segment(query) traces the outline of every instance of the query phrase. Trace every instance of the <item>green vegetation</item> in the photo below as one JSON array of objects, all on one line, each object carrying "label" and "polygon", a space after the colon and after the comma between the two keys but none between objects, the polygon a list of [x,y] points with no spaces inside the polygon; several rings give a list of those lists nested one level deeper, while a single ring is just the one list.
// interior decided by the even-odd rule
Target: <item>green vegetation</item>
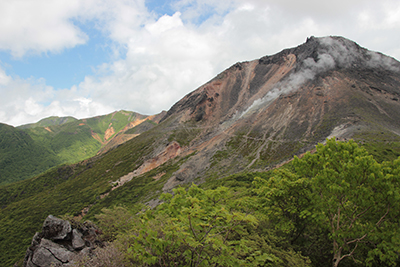
[{"label": "green vegetation", "polygon": [[[25,125],[15,128],[11,126],[0,124],[0,134],[2,137],[0,145],[0,185],[22,180],[38,175],[51,168],[61,164],[71,164],[94,156],[103,147],[104,143],[125,127],[130,122],[138,118],[142,119],[146,117],[133,112],[122,111],[106,115],[82,120],[77,120],[71,117],[60,118],[58,117],[52,117],[41,120],[38,123]],[[112,127],[114,133],[105,140],[105,132]]]},{"label": "green vegetation", "polygon": [[[325,145],[319,144],[314,154],[307,153],[302,159],[296,157],[292,163],[274,171],[263,173],[246,173],[233,175],[219,180],[209,180],[200,188],[194,185],[188,189],[176,188],[173,195],[165,194],[160,198],[165,202],[154,209],[143,211],[143,206],[119,206],[113,209],[103,209],[103,213],[95,217],[104,231],[104,237],[109,241],[114,252],[109,256],[118,255],[119,266],[327,266],[328,261],[333,266],[396,266],[399,260],[400,238],[396,233],[400,214],[400,159],[379,163],[363,148],[352,141],[340,143],[330,138]],[[79,266],[88,266],[94,262],[100,266],[110,258],[99,257],[94,259],[82,259]]]},{"label": "green vegetation", "polygon": [[54,152],[39,143],[35,142],[28,134],[11,126],[0,124],[0,185],[10,183],[16,181],[25,179],[29,177],[37,175],[52,167],[61,163]]},{"label": "green vegetation", "polygon": [[82,125],[81,121],[76,122],[68,123],[57,126],[52,126],[48,128],[52,131],[51,132],[41,127],[24,130],[38,143],[39,143],[55,153],[60,162],[65,163],[73,163],[90,157],[95,155],[102,145],[99,141],[93,138],[90,127],[86,125]]},{"label": "green vegetation", "polygon": [[[227,147],[223,154],[217,152],[213,159],[213,163],[217,165],[217,162],[222,161],[222,154],[228,159],[232,158],[233,154],[236,158],[242,157],[245,161],[249,163],[257,157],[257,159],[251,168],[261,168],[263,169],[267,166],[272,166],[280,163],[286,160],[305,147],[310,144],[295,140],[288,139],[282,140],[280,138],[280,132],[274,134],[272,137],[270,133],[263,134],[259,131],[253,130],[249,132],[247,129],[241,129],[235,133],[227,143],[226,147]],[[260,155],[256,155],[258,150]]]},{"label": "green vegetation", "polygon": [[[395,234],[398,222],[400,199],[399,183],[400,179],[400,159],[390,162],[377,163],[362,147],[358,147],[355,142],[336,142],[332,139],[327,141],[326,145],[318,144],[316,154],[307,153],[302,159],[295,157],[292,165],[293,171],[283,170],[276,171],[274,177],[268,180],[257,179],[258,192],[265,200],[264,204],[268,215],[281,218],[276,224],[299,248],[312,246],[313,242],[320,243],[318,247],[325,247],[327,252],[333,250],[326,258],[330,257],[334,267],[343,261],[350,265],[350,258],[356,263],[371,266],[380,262],[384,262],[390,265],[395,265],[398,258],[397,252],[400,244],[400,237]],[[318,240],[322,236],[313,236],[316,233],[326,233],[325,240]],[[309,254],[310,258],[317,256]]]},{"label": "green vegetation", "polygon": [[[175,189],[173,194],[162,194],[161,199],[165,202],[153,209],[146,209],[144,203],[161,195],[163,185],[190,156],[174,159],[140,176],[135,177],[128,183],[112,191],[112,182],[140,166],[156,145],[165,142],[166,136],[157,126],[121,146],[102,155],[74,165],[55,168],[39,177],[0,187],[0,250],[8,252],[0,255],[0,266],[11,266],[22,258],[35,232],[39,230],[47,215],[61,216],[65,214],[79,215],[84,207],[90,207],[89,213],[83,218],[92,220],[101,227],[110,246],[97,249],[98,258],[80,260],[79,266],[105,266],[192,266],[313,266],[326,266],[328,261],[334,266],[395,266],[398,262],[400,243],[396,228],[399,222],[400,199],[399,192],[400,170],[400,159],[395,159],[397,149],[394,143],[380,149],[373,143],[364,145],[379,155],[387,155],[389,160],[375,160],[365,148],[352,141],[344,142],[328,140],[326,145],[318,145],[315,154],[309,153],[274,171],[251,173],[240,173],[220,179],[207,179],[202,185]],[[227,156],[225,151],[213,155],[216,162]],[[104,193],[110,193],[106,198],[100,198]]]},{"label": "green vegetation", "polygon": [[98,134],[103,142],[105,141],[105,134],[106,130],[112,127],[116,133],[123,129],[129,122],[133,121],[137,118],[142,119],[146,117],[139,114],[133,112],[123,111],[118,111],[120,112],[115,112],[107,115],[95,117],[83,120],[89,127],[94,133]]},{"label": "green vegetation", "polygon": [[[271,236],[271,229],[266,228],[267,222],[264,216],[249,213],[252,206],[257,204],[248,195],[233,191],[226,187],[220,186],[214,189],[204,190],[194,185],[187,190],[180,188],[174,189],[174,195],[164,194],[161,198],[165,202],[153,210],[143,211],[137,216],[133,210],[121,207],[113,209],[104,209],[102,214],[98,215],[99,224],[104,231],[104,237],[109,241],[113,241],[111,247],[118,248],[119,253],[115,252],[108,257],[119,256],[119,266],[308,266],[309,260],[292,250],[285,251],[278,247],[274,246]],[[94,265],[103,266],[109,259],[97,258],[95,259],[83,259],[77,266],[90,266]]]},{"label": "green vegetation", "polygon": [[391,161],[397,159],[400,155],[400,142],[367,142],[369,143],[364,143],[363,146],[368,152],[370,154],[379,162],[387,161]]},{"label": "green vegetation", "polygon": [[165,193],[161,198],[165,202],[156,211],[150,210],[143,215],[144,223],[139,225],[138,231],[132,232],[133,238],[127,252],[131,255],[132,261],[140,265],[152,265],[163,262],[179,264],[181,266],[210,266],[220,264],[238,264],[245,263],[233,251],[242,249],[246,244],[231,240],[231,236],[242,234],[246,225],[253,225],[257,223],[254,216],[235,210],[234,203],[227,203],[231,197],[227,188],[220,187],[215,190],[209,190],[205,191],[193,185],[188,191],[182,188],[174,189],[174,196]]},{"label": "green vegetation", "polygon": [[[145,157],[150,154],[161,139],[163,131],[156,128],[125,143],[125,145],[112,150],[100,156],[95,157],[70,166],[56,167],[37,177],[25,180],[0,187],[0,251],[8,251],[0,255],[0,266],[11,266],[23,257],[25,252],[31,241],[32,237],[40,228],[45,218],[50,214],[57,216],[66,214],[79,215],[85,207],[90,207],[90,212],[85,216],[90,219],[102,208],[117,204],[133,204],[146,201],[147,197],[152,196],[157,197],[161,192],[155,193],[154,189],[160,190],[166,181],[185,159],[160,166],[159,168],[134,179],[129,183],[110,192],[112,187],[112,182],[134,170],[144,162]],[[155,180],[153,177],[157,171],[166,172],[159,180]],[[108,197],[102,199],[101,194],[110,193]]]},{"label": "green vegetation", "polygon": [[77,120],[76,118],[72,117],[66,117],[50,116],[52,117],[45,118],[36,123],[34,123],[23,125],[16,127],[19,129],[24,129],[42,127],[47,127],[56,125],[60,125],[66,123],[72,122]]},{"label": "green vegetation", "polygon": [[196,124],[191,121],[187,122],[186,123],[186,124],[173,131],[173,133],[169,136],[168,140],[169,142],[174,141],[178,142],[181,146],[188,146],[192,140],[196,138],[201,131],[201,129],[197,128]]},{"label": "green vegetation", "polygon": [[258,163],[258,165],[270,165],[277,164],[288,159],[292,155],[296,152],[297,152],[302,148],[306,145],[305,144],[299,141],[295,141],[277,142],[270,141],[260,154],[260,159]]}]

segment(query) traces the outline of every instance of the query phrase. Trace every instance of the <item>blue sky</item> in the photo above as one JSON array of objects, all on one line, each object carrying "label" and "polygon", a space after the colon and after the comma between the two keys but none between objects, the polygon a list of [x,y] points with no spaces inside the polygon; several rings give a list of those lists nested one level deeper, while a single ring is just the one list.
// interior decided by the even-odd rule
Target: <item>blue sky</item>
[{"label": "blue sky", "polygon": [[52,0],[16,0],[0,2],[0,111],[0,122],[15,126],[36,121],[49,116],[72,116],[81,118],[104,114],[122,109],[135,111],[145,114],[154,114],[168,109],[178,100],[236,62],[256,59],[302,43],[310,36],[340,35],[355,41],[364,47],[400,59],[400,2],[396,0],[315,1],[271,0],[228,0],[224,1],[204,0]]},{"label": "blue sky", "polygon": [[[122,53],[115,56],[112,46],[118,46],[118,43],[114,43],[95,27],[94,23],[90,21],[83,23],[76,21],[72,22],[88,35],[88,40],[84,43],[69,49],[65,49],[60,52],[45,52],[38,54],[28,54],[22,57],[14,57],[7,51],[0,51],[0,61],[11,76],[19,76],[20,78],[27,79],[31,77],[44,78],[47,84],[53,85],[55,89],[60,89],[69,88],[83,81],[86,75],[96,75],[96,66],[106,62],[111,62],[114,60],[124,58],[126,54]],[[165,15],[172,16],[176,11],[173,7],[173,1],[150,0],[145,2],[147,9],[154,14],[157,19]],[[207,7],[207,12],[202,12],[201,16],[194,20],[195,25],[199,25],[214,14],[212,7]],[[186,9],[196,5],[197,4],[184,4],[181,8]],[[123,50],[123,46],[118,49]]]},{"label": "blue sky", "polygon": [[6,51],[0,51],[0,61],[10,75],[14,77],[18,76],[22,78],[27,79],[31,77],[44,78],[48,84],[50,84],[56,88],[68,88],[82,81],[87,74],[92,74],[96,67],[104,62],[110,62],[112,55],[112,50],[108,47],[106,39],[99,36],[98,32],[94,30],[87,31],[89,38],[87,43],[75,47],[71,49],[67,49],[63,52],[45,53],[38,55],[32,55],[21,58],[16,58]]}]

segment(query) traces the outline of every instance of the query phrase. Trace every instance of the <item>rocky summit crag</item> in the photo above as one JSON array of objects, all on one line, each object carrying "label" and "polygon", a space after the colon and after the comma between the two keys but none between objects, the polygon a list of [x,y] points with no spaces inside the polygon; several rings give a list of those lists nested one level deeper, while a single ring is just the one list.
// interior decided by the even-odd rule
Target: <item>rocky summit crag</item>
[{"label": "rocky summit crag", "polygon": [[[396,145],[400,140],[400,63],[394,59],[379,53],[370,51],[347,39],[340,37],[310,37],[304,44],[253,61],[237,63],[194,91],[185,96],[172,107],[157,124],[133,128],[125,133],[134,135],[136,130],[142,133],[127,141],[122,139],[104,152],[76,164],[55,168],[40,176],[0,188],[0,251],[10,250],[8,254],[0,255],[0,265],[7,266],[21,258],[32,237],[48,214],[61,215],[67,214],[92,219],[104,208],[142,203],[152,206],[158,205],[158,196],[163,192],[169,192],[177,186],[212,181],[236,173],[269,170],[313,148],[316,144],[334,136],[341,139],[351,138],[363,143],[372,143],[382,149],[388,148],[385,153],[396,156],[400,149]],[[13,222],[26,222],[12,226]]]}]

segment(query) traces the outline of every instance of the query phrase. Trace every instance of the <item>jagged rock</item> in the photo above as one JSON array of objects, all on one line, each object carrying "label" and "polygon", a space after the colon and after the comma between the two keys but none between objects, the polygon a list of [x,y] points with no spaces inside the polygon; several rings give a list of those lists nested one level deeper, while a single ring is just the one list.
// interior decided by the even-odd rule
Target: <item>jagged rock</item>
[{"label": "jagged rock", "polygon": [[87,223],[74,227],[73,227],[69,221],[63,220],[50,215],[45,220],[42,228],[42,232],[36,233],[32,240],[31,245],[27,250],[23,266],[30,267],[35,267],[60,266],[64,267],[73,265],[75,258],[82,255],[89,255],[96,244],[101,246],[101,243],[97,237],[97,229],[93,224]]},{"label": "jagged rock", "polygon": [[71,232],[72,231],[71,224],[67,221],[57,218],[51,215],[49,215],[46,219],[43,225],[42,231],[45,238],[55,240],[61,240],[67,238],[67,237]]},{"label": "jagged rock", "polygon": [[82,238],[82,234],[80,233],[75,229],[73,229],[72,234],[72,245],[75,250],[79,250],[85,247],[85,242]]},{"label": "jagged rock", "polygon": [[39,247],[35,252],[35,253],[32,258],[30,266],[39,266],[43,267],[58,266],[62,266],[62,263],[54,257],[54,255],[47,249],[43,247]]},{"label": "jagged rock", "polygon": [[52,254],[54,258],[63,263],[67,263],[71,261],[74,258],[75,254],[64,247],[58,244],[44,238],[41,241],[40,247],[46,249]]}]

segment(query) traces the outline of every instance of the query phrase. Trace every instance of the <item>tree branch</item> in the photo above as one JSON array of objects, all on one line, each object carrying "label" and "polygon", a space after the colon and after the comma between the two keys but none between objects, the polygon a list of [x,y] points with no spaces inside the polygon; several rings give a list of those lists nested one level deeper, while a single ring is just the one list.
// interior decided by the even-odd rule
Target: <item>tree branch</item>
[{"label": "tree branch", "polygon": [[367,238],[368,233],[365,234],[361,237],[357,239],[355,239],[351,241],[346,242],[346,245],[349,245],[353,243],[356,243],[354,248],[352,249],[350,253],[344,255],[338,260],[340,261],[346,257],[348,257],[352,256],[354,252],[358,246],[358,243],[364,239],[366,236]]},{"label": "tree branch", "polygon": [[379,227],[385,217],[386,217],[390,210],[390,202],[387,207],[387,211],[386,212],[380,219],[376,224],[376,226],[378,226]]},{"label": "tree branch", "polygon": [[355,216],[351,221],[350,225],[349,225],[348,229],[351,229],[353,226],[354,222],[365,214],[372,206],[369,206],[369,207],[360,213]]},{"label": "tree branch", "polygon": [[195,232],[194,228],[192,226],[191,217],[189,214],[188,216],[190,228],[193,234],[197,241],[198,237],[197,239],[197,234]]}]

